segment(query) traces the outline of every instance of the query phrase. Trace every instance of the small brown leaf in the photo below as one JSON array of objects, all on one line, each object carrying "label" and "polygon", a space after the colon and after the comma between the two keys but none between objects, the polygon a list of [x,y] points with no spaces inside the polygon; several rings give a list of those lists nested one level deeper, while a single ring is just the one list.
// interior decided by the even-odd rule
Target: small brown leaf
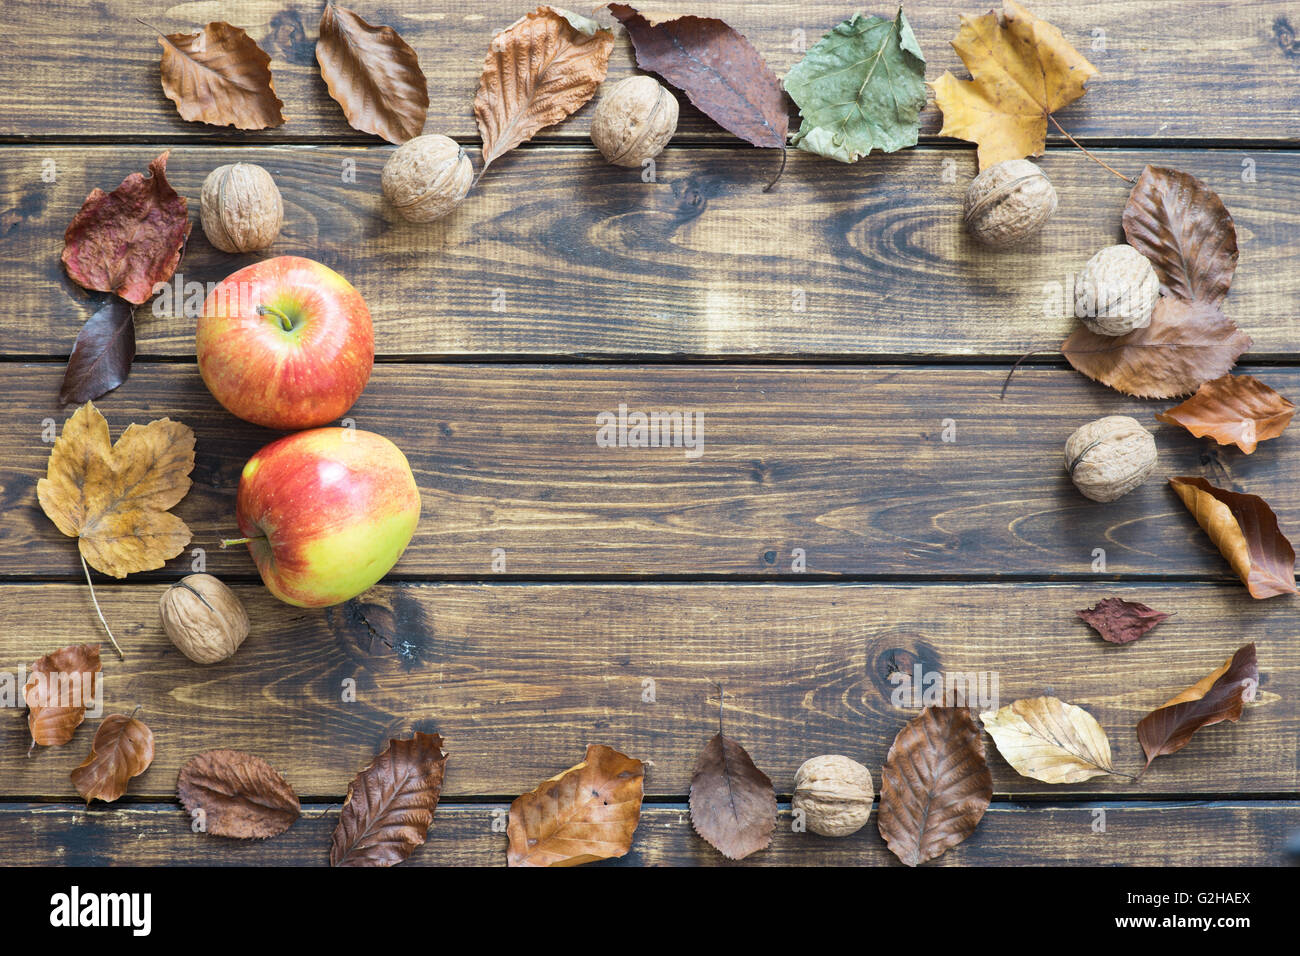
[{"label": "small brown leaf", "polygon": [[1180,425],[1197,437],[1210,437],[1222,445],[1235,444],[1246,454],[1252,454],[1259,442],[1278,437],[1288,425],[1295,412],[1295,405],[1263,383],[1249,375],[1226,375],[1202,385],[1191,398],[1165,412],[1157,413],[1155,418],[1169,424]]},{"label": "small brown leaf", "polygon": [[271,837],[286,831],[301,814],[299,801],[291,786],[262,758],[235,750],[222,749],[205,752],[192,758],[181,768],[178,781],[179,800],[206,832],[219,836],[242,839]]},{"label": "small brown leaf", "polygon": [[906,865],[914,866],[939,856],[974,833],[992,799],[992,778],[986,762],[979,726],[968,709],[957,707],[927,707],[899,731],[890,749],[882,774],[881,802],[878,817],[879,830],[892,852]]},{"label": "small brown leaf", "polygon": [[1158,756],[1172,754],[1186,746],[1199,729],[1226,720],[1235,722],[1241,717],[1244,702],[1254,700],[1259,681],[1255,645],[1251,643],[1241,648],[1221,667],[1144,717],[1138,724],[1137,733],[1147,759],[1147,767]]},{"label": "small brown leaf", "polygon": [[114,295],[109,297],[82,327],[75,342],[58,398],[61,404],[82,403],[99,398],[121,385],[129,373],[135,354],[135,330],[132,304]]},{"label": "small brown leaf", "polygon": [[24,700],[29,709],[28,721],[33,743],[45,746],[62,745],[71,739],[77,727],[83,722],[87,706],[93,705],[99,692],[100,644],[82,644],[64,647],[42,657],[33,664],[24,688]]},{"label": "small brown leaf", "polygon": [[284,124],[283,104],[276,95],[269,65],[271,57],[242,29],[220,21],[210,23],[199,33],[159,36],[162,49],[161,74],[164,93],[176,105],[182,119],[255,131]]},{"label": "small brown leaf", "polygon": [[1096,630],[1106,641],[1117,644],[1129,644],[1139,639],[1148,631],[1168,618],[1169,614],[1156,611],[1145,604],[1114,598],[1106,598],[1097,603],[1093,608],[1076,611],[1078,616]]},{"label": "small brown leaf", "polygon": [[110,194],[94,188],[66,229],[62,259],[70,278],[88,290],[115,293],[135,305],[143,303],[152,295],[155,284],[169,280],[175,272],[191,228],[185,199],[177,194],[167,182],[165,172],[169,152],[164,152],[149,164],[149,177],[133,172]]},{"label": "small brown leaf", "polygon": [[72,783],[89,805],[95,799],[112,803],[125,793],[130,779],[144,773],[154,759],[154,740],[152,732],[143,721],[121,714],[115,714],[105,718],[96,732],[90,754],[82,764],[71,772]]},{"label": "small brown leaf", "polygon": [[691,822],[697,833],[727,858],[739,860],[770,845],[777,817],[777,804],[772,781],[755,765],[745,748],[719,732],[708,743],[698,757],[691,781],[689,802]]},{"label": "small brown leaf", "polygon": [[1123,214],[1123,225],[1128,242],[1151,261],[1161,281],[1163,293],[1185,300],[1220,306],[1228,291],[1239,258],[1234,221],[1219,197],[1201,180],[1180,171],[1147,165],[1134,187]]},{"label": "small brown leaf", "polygon": [[392,866],[408,858],[415,848],[424,843],[437,805],[444,777],[447,755],[442,749],[443,737],[416,732],[410,740],[390,739],[389,744],[350,784],[345,802],[333,835],[330,853],[330,866],[371,867]]},{"label": "small brown leaf", "polygon": [[639,821],[644,781],[644,763],[603,745],[589,745],[583,762],[547,780],[532,791],[513,800],[508,821],[508,866],[572,866],[627,854]]},{"label": "small brown leaf", "polygon": [[1177,477],[1169,479],[1171,486],[1246,586],[1251,596],[1260,599],[1297,592],[1294,570],[1295,552],[1289,541],[1280,531],[1275,514],[1263,499],[1251,494],[1238,493],[1219,488],[1200,477]]},{"label": "small brown leaf", "polygon": [[606,75],[614,34],[574,15],[543,6],[516,21],[493,38],[485,61],[474,103],[476,121],[483,140],[483,171],[495,160],[544,128],[564,120],[589,101]]},{"label": "small brown leaf", "polygon": [[341,105],[349,125],[360,131],[375,134],[394,144],[401,144],[421,134],[426,120],[429,103],[427,80],[419,65],[417,53],[390,27],[371,25],[350,9],[327,3],[320,22],[316,57],[330,96]]},{"label": "small brown leaf", "polygon": [[1060,350],[1074,368],[1086,376],[1127,394],[1145,398],[1168,398],[1193,392],[1203,383],[1226,374],[1252,343],[1250,337],[1238,329],[1217,307],[1203,302],[1190,303],[1164,296],[1158,301],[1148,326],[1117,337],[1100,335],[1081,325],[1063,344]]}]

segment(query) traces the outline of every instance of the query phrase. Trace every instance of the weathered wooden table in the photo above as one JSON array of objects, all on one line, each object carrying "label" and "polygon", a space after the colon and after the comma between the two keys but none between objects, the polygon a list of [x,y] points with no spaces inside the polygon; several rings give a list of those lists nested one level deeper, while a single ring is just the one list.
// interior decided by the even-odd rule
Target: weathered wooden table
[{"label": "weathered wooden table", "polygon": [[[990,748],[995,800],[980,830],[941,863],[1246,864],[1282,862],[1285,836],[1300,824],[1300,611],[1294,597],[1253,602],[1159,477],[1108,507],[1079,497],[1060,466],[1064,438],[1103,413],[1132,414],[1157,431],[1164,474],[1196,474],[1267,498],[1287,531],[1300,532],[1295,430],[1246,457],[1153,421],[1160,408],[1087,382],[1052,353],[1030,361],[997,398],[1010,362],[1030,349],[1054,350],[1072,326],[1062,291],[1093,251],[1116,240],[1127,187],[1056,138],[1041,163],[1060,192],[1060,211],[1041,237],[1015,253],[989,254],[963,235],[958,208],[974,166],[973,148],[936,137],[941,118],[928,107],[920,148],[844,166],[794,151],[779,187],[764,194],[778,157],[734,141],[688,107],[653,184],[603,162],[586,140],[590,108],[498,163],[453,218],[428,228],[398,223],[379,197],[378,174],[391,148],[350,130],[318,77],[312,51],[320,5],[272,0],[202,4],[6,0],[0,22],[10,42],[0,58],[0,222],[5,305],[1,390],[0,667],[12,672],[58,646],[101,638],[74,549],[37,508],[35,486],[50,452],[42,424],[67,417],[55,400],[67,352],[95,300],[65,278],[59,259],[64,227],[92,187],[111,188],[169,147],[169,178],[196,211],[200,182],[219,163],[254,160],[274,173],[287,203],[285,230],[271,252],[311,255],[347,275],[375,314],[378,366],[352,417],[405,449],[424,495],[424,520],[393,575],[358,602],[318,613],[282,606],[263,589],[244,550],[222,551],[242,462],[273,435],[234,419],[213,402],[194,369],[192,320],[137,313],[140,358],[127,383],[100,403],[113,429],[170,415],[198,434],[194,489],[179,508],[212,572],[237,585],[254,618],[254,632],[232,661],[204,668],[180,656],[160,630],[156,604],[167,583],[188,572],[192,556],[97,591],[128,657],[104,656],[107,713],[141,707],[157,738],[157,760],[118,804],[83,809],[67,775],[89,749],[93,719],[64,747],[29,753],[24,711],[10,702],[0,740],[0,861],[85,864],[322,863],[347,782],[391,736],[418,729],[443,733],[450,756],[442,804],[414,864],[504,864],[501,812],[513,797],[579,760],[590,741],[648,760],[647,807],[628,864],[722,863],[691,830],[684,801],[695,756],[717,725],[717,682],[725,687],[728,730],[772,777],[784,802],[775,840],[752,864],[894,864],[874,825],[838,841],[790,831],[788,799],[797,765],[816,753],[846,753],[878,771],[909,711],[891,706],[894,670],[995,673],[1002,701],[1050,693],[1088,708],[1109,732],[1120,769],[1139,770],[1136,720],[1253,640],[1259,647],[1261,694],[1239,724],[1212,727],[1137,780],[1050,787],[1019,776]],[[1294,399],[1300,392],[1300,39],[1300,8],[1284,2],[1036,2],[1033,12],[1057,24],[1100,70],[1086,98],[1059,116],[1064,126],[1130,175],[1152,161],[1205,178],[1234,213],[1243,254],[1226,310],[1255,340],[1242,365]],[[228,18],[268,48],[289,124],[249,134],[182,123],[158,87],[158,43],[135,15],[170,33]],[[394,26],[416,47],[431,85],[428,130],[476,144],[471,102],[489,37],[526,11],[523,2],[390,2],[358,12]],[[174,797],[178,767],[214,746],[255,751],[283,772],[307,805],[301,821],[272,841],[240,843],[194,834]],[[780,73],[853,5],[817,1],[698,3],[742,29]],[[595,415],[619,408],[703,412],[705,450],[598,448]],[[1117,594],[1176,615],[1136,646],[1104,645],[1073,612]],[[921,0],[907,8],[934,77],[961,66],[947,42],[978,0]],[[180,269],[185,282],[215,281],[255,258],[218,253],[196,227]],[[610,77],[633,72],[631,50],[620,35]]]}]

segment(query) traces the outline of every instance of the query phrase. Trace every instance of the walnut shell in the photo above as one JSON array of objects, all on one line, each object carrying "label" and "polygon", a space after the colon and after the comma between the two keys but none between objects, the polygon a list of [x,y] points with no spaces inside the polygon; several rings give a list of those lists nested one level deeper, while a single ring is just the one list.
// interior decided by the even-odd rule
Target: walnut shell
[{"label": "walnut shell", "polygon": [[805,760],[796,773],[792,808],[803,812],[807,829],[820,835],[833,837],[851,835],[867,823],[872,807],[874,798],[873,782],[869,769],[844,755],[824,755]]},{"label": "walnut shell", "polygon": [[381,182],[384,195],[402,217],[412,222],[425,223],[441,219],[457,207],[467,195],[473,183],[473,165],[464,150],[453,139],[437,134],[426,134],[409,140],[396,149],[383,168]]},{"label": "walnut shell", "polygon": [[626,167],[637,167],[663,150],[675,133],[679,111],[678,101],[670,91],[650,76],[638,75],[619,80],[600,100],[594,113],[590,134],[593,142],[609,163]]},{"label": "walnut shell", "polygon": [[264,249],[271,245],[279,234],[283,220],[283,201],[279,190],[270,174],[260,166],[243,162],[216,167],[206,178],[202,187],[200,215],[204,233],[213,246],[228,253],[250,252]]},{"label": "walnut shell", "polygon": [[1079,491],[1092,500],[1106,502],[1115,500],[1142,484],[1157,465],[1157,449],[1154,436],[1133,418],[1125,416],[1107,416],[1080,427],[1067,440],[1065,448],[1066,469]]},{"label": "walnut shell", "polygon": [[165,631],[179,650],[195,662],[209,664],[225,660],[232,656],[249,634],[249,617],[238,597],[216,577],[201,573],[189,575],[171,586],[160,599],[160,614]]},{"label": "walnut shell", "polygon": [[983,244],[996,248],[1009,247],[1029,238],[1041,231],[1057,207],[1057,194],[1049,179],[1035,164],[1022,159],[1000,162],[979,173],[969,185],[964,204],[964,219],[968,232]]},{"label": "walnut shell", "polygon": [[1137,250],[1125,243],[1104,247],[1089,260],[1075,281],[1075,313],[1091,331],[1099,335],[1118,336],[1149,325],[1160,291],[1159,278],[1151,262]]}]

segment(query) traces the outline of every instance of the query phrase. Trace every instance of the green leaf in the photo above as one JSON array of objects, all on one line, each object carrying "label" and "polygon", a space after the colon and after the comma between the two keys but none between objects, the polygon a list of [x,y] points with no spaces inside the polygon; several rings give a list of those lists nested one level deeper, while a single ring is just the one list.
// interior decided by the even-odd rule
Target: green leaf
[{"label": "green leaf", "polygon": [[925,59],[901,8],[894,20],[856,14],[825,35],[785,77],[785,88],[799,108],[803,123],[791,142],[802,149],[850,164],[875,149],[890,152],[917,144],[920,112],[926,104]]}]

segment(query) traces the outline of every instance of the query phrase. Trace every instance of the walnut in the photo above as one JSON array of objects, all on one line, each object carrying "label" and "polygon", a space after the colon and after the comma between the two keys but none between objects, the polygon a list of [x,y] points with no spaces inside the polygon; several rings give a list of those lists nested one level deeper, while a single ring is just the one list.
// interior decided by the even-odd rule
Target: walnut
[{"label": "walnut", "polygon": [[975,176],[968,188],[964,205],[964,220],[969,233],[986,246],[998,248],[1012,246],[1035,235],[1042,229],[1057,207],[1057,193],[1046,175],[1034,164],[1022,159],[999,162]]},{"label": "walnut", "polygon": [[1101,502],[1113,501],[1139,486],[1153,471],[1157,463],[1157,450],[1154,436],[1133,418],[1125,416],[1107,416],[1082,426],[1067,439],[1065,450],[1066,469],[1080,492],[1090,499]]},{"label": "walnut", "polygon": [[1091,258],[1076,278],[1075,289],[1075,313],[1091,331],[1100,335],[1117,336],[1148,326],[1159,295],[1159,280],[1152,263],[1136,249],[1126,244],[1117,244],[1102,249]]},{"label": "walnut", "polygon": [[283,219],[283,203],[281,195],[271,175],[259,165],[236,163],[217,167],[205,179],[201,193],[201,220],[204,232],[213,246],[227,253],[251,252],[267,248],[279,234]]},{"label": "walnut", "polygon": [[401,216],[411,222],[425,223],[444,218],[464,200],[473,183],[473,165],[464,150],[453,139],[437,134],[428,134],[413,138],[398,148],[384,165],[381,179],[383,193]]},{"label": "walnut", "polygon": [[663,150],[675,132],[680,108],[675,96],[652,77],[639,75],[626,78],[616,83],[602,97],[595,110],[591,126],[591,140],[610,163],[627,167],[637,167]]},{"label": "walnut", "polygon": [[824,755],[809,759],[801,765],[796,774],[792,808],[803,812],[807,829],[824,836],[846,836],[859,830],[868,820],[874,800],[873,780],[868,769],[850,758],[838,755]]},{"label": "walnut", "polygon": [[187,576],[171,586],[160,599],[160,612],[164,629],[178,649],[193,661],[208,664],[225,660],[233,655],[248,635],[250,625],[248,616],[238,597],[215,576],[200,573]]}]

